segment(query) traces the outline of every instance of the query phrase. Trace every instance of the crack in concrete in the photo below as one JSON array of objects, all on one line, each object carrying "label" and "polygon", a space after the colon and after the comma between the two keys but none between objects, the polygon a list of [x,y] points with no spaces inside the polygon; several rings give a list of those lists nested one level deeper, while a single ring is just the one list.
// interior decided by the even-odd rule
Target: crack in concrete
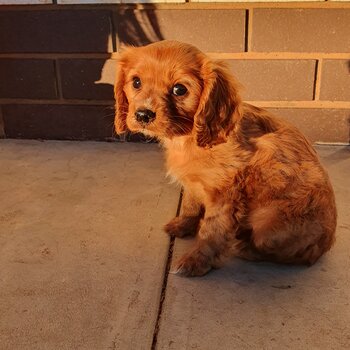
[{"label": "crack in concrete", "polygon": [[[155,350],[157,345],[158,334],[159,332],[164,301],[165,301],[169,273],[172,261],[173,254],[175,241],[175,237],[172,236],[170,239],[167,261],[164,274],[162,289],[159,302],[157,317],[153,334],[153,338],[151,348],[151,350]],[[179,216],[181,208],[183,192],[183,190],[182,189],[179,196],[179,200],[177,209],[176,213],[176,217]]]}]

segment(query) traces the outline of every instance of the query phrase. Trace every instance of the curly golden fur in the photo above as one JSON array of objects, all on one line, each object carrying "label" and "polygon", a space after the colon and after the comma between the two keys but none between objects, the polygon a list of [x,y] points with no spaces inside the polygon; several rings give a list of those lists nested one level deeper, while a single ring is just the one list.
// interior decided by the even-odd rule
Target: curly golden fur
[{"label": "curly golden fur", "polygon": [[[225,259],[234,255],[251,260],[265,260],[284,263],[312,264],[333,245],[336,226],[336,210],[333,190],[326,172],[322,167],[312,146],[296,128],[264,110],[242,102],[238,92],[239,86],[224,63],[212,60],[193,46],[175,41],[163,41],[143,47],[126,49],[120,57],[115,88],[116,108],[115,128],[119,134],[129,130],[158,138],[165,150],[168,173],[183,185],[184,191],[182,214],[171,221],[164,227],[166,232],[177,237],[198,235],[193,249],[176,263],[176,272],[189,276],[203,275],[212,268],[220,266]],[[139,120],[136,116],[139,110],[146,111],[153,117]],[[173,88],[179,83],[183,92],[177,94]]]}]

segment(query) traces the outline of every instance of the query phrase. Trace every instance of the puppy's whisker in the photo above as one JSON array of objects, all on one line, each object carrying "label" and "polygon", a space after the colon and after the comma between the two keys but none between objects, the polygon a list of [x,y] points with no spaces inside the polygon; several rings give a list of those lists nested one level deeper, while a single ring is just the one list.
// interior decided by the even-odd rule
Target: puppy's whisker
[{"label": "puppy's whisker", "polygon": [[193,121],[193,118],[186,116],[181,116],[179,117],[182,121],[183,120]]},{"label": "puppy's whisker", "polygon": [[191,131],[190,127],[187,125],[177,121],[178,122],[173,123],[172,127],[173,126],[176,129],[178,129],[184,133],[187,133]]}]

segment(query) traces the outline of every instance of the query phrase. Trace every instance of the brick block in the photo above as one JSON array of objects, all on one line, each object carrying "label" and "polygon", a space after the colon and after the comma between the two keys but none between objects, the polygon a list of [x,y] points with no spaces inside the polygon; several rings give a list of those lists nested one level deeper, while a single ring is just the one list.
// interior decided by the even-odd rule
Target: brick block
[{"label": "brick block", "polygon": [[57,0],[57,4],[67,5],[70,4],[101,4],[105,3],[110,4],[117,4],[121,3],[121,0]]},{"label": "brick block", "polygon": [[2,105],[5,133],[8,138],[45,139],[72,140],[107,140],[114,136],[114,129],[113,125],[114,117],[113,108],[109,106],[75,105]]},{"label": "brick block", "polygon": [[313,96],[315,69],[315,60],[229,60],[228,62],[234,75],[243,86],[242,95],[245,100],[312,100]]},{"label": "brick block", "polygon": [[120,43],[125,44],[130,44],[138,46],[165,39],[171,39],[186,42],[195,45],[200,49],[207,52],[244,52],[245,10],[138,10],[126,10],[120,9],[116,14],[116,21],[117,35]]},{"label": "brick block", "polygon": [[0,139],[5,137],[4,127],[4,123],[2,115],[1,105],[0,107]]},{"label": "brick block", "polygon": [[59,61],[59,68],[61,76],[62,89],[63,97],[67,99],[90,99],[113,100],[113,87],[115,75],[116,62],[114,60],[92,59],[63,59]]},{"label": "brick block", "polygon": [[54,60],[38,59],[0,59],[0,98],[17,98],[40,99],[52,99],[57,98],[57,93]]},{"label": "brick block", "polygon": [[350,9],[254,9],[253,15],[252,44],[252,51],[258,51],[267,52],[271,51],[310,52],[349,52],[350,44]]},{"label": "brick block", "polygon": [[316,141],[334,143],[332,142],[350,143],[350,109],[287,109],[279,108],[281,109],[272,108],[268,109],[277,116],[280,116],[299,128],[311,142],[318,142]]},{"label": "brick block", "polygon": [[327,60],[323,61],[321,85],[320,95],[320,99],[324,100],[341,101],[350,101],[350,60]]},{"label": "brick block", "polygon": [[53,0],[0,0],[0,5],[35,5],[52,4],[53,2]]},{"label": "brick block", "polygon": [[92,11],[76,9],[72,10],[24,11],[0,11],[0,52],[107,52],[111,51],[109,40],[111,34],[110,17],[110,12],[103,10],[94,10]]}]

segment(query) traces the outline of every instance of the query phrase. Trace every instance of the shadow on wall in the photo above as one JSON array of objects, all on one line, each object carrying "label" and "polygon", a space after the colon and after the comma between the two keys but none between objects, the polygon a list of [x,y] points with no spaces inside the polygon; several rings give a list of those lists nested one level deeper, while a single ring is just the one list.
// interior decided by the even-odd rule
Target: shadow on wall
[{"label": "shadow on wall", "polygon": [[147,10],[136,10],[136,4],[131,8],[125,9],[121,9],[116,16],[117,26],[117,33],[120,46],[127,45],[140,46],[149,44],[156,41],[164,40],[154,9],[156,8],[150,5]]}]

